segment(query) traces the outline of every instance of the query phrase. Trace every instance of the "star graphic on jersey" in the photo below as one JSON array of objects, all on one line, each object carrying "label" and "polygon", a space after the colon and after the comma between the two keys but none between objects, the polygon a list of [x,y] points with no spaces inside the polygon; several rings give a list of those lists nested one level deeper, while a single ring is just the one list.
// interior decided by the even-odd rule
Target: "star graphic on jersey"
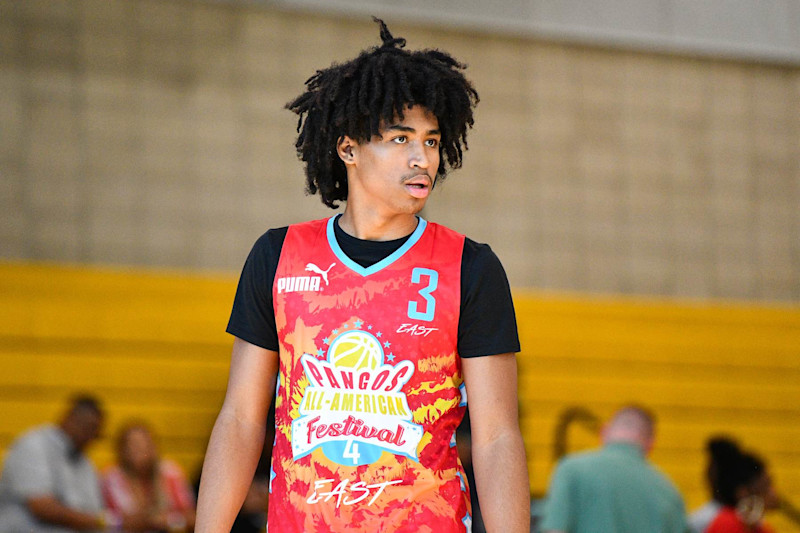
[{"label": "star graphic on jersey", "polygon": [[382,332],[378,332],[375,334],[377,335],[375,336],[380,338],[382,336]]},{"label": "star graphic on jersey", "polygon": [[328,344],[330,343],[330,339],[327,337],[323,339],[324,344]]},{"label": "star graphic on jersey", "polygon": [[359,320],[356,320],[354,323],[354,327],[358,329],[360,329],[363,322]]},{"label": "star graphic on jersey", "polygon": [[383,343],[385,348],[389,348],[390,347],[390,343],[391,342],[387,341]]},{"label": "star graphic on jersey", "polygon": [[322,349],[318,349],[317,356],[321,358],[322,357],[324,357],[324,351]]},{"label": "star graphic on jersey", "polygon": [[373,328],[373,326],[372,325],[368,325],[367,328],[368,330],[372,330]]},{"label": "star graphic on jersey", "polygon": [[389,353],[386,357],[386,358],[389,362],[393,362],[395,358],[395,356],[393,353]]},{"label": "star graphic on jersey", "polygon": [[336,335],[337,334],[339,330],[338,329],[334,329],[333,331],[332,329],[332,334]]}]

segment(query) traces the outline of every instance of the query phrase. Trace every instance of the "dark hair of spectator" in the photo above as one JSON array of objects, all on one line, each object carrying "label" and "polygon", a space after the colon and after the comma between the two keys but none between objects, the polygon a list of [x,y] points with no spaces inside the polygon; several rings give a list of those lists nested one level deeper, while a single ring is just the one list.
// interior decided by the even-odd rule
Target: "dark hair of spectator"
[{"label": "dark hair of spectator", "polygon": [[103,416],[104,412],[100,401],[94,396],[87,394],[77,394],[70,399],[69,413],[75,413],[81,411],[86,411],[91,412],[99,416]]},{"label": "dark hair of spectator", "polygon": [[726,464],[730,464],[734,458],[740,454],[739,448],[736,442],[729,437],[721,436],[716,436],[709,439],[706,446],[709,457],[709,461],[706,474],[712,493],[712,497],[719,502],[719,481],[720,463]]},{"label": "dark hair of spectator", "polygon": [[716,469],[716,478],[714,488],[715,499],[724,505],[731,506],[736,506],[738,501],[738,490],[743,487],[748,487],[760,477],[765,471],[765,463],[755,455],[747,452],[740,451],[736,445],[730,441],[719,441],[714,443],[709,442],[709,450],[712,456],[712,461]]},{"label": "dark hair of spectator", "polygon": [[441,181],[449,168],[460,168],[462,160],[462,149],[467,150],[467,130],[473,126],[473,109],[479,100],[478,94],[462,72],[465,67],[446,52],[436,50],[404,51],[405,39],[394,37],[382,20],[372,17],[380,26],[381,45],[364,51],[357,57],[343,64],[335,64],[317,72],[306,81],[306,91],[285,106],[298,115],[296,150],[306,169],[306,189],[309,194],[320,193],[323,203],[332,208],[339,207],[335,202],[346,200],[348,192],[346,169],[336,150],[339,140],[347,136],[359,142],[366,142],[379,133],[381,126],[404,116],[403,110],[419,104],[436,116],[441,134],[440,159],[437,176]]}]

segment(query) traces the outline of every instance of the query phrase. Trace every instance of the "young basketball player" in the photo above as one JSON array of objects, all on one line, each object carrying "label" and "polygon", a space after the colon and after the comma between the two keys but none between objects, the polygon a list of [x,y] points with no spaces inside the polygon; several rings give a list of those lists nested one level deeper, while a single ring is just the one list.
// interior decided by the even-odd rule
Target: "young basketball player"
[{"label": "young basketball player", "polygon": [[209,443],[200,488],[196,530],[201,533],[228,531],[245,495],[260,452],[267,410],[275,401],[276,437],[273,450],[268,519],[270,532],[354,531],[461,532],[471,530],[469,489],[457,454],[454,434],[469,401],[476,486],[488,531],[528,532],[529,528],[529,493],[525,454],[518,425],[515,354],[520,348],[506,273],[490,248],[418,216],[435,184],[444,178],[446,170],[459,167],[478,96],[456,60],[440,50],[406,51],[404,39],[394,38],[378,19],[382,43],[352,60],[317,72],[307,83],[307,91],[286,106],[300,116],[296,149],[306,165],[308,191],[332,208],[345,201],[343,215],[268,231],[255,244],[244,266],[227,331],[235,338],[227,394]]}]

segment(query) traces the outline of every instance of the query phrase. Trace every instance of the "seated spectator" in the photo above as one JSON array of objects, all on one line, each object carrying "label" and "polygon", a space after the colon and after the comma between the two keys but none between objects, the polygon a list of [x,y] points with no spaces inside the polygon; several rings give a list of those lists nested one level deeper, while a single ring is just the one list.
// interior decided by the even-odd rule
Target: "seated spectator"
[{"label": "seated spectator", "polygon": [[121,518],[104,511],[99,481],[95,468],[85,454],[86,448],[100,436],[104,420],[104,414],[99,401],[87,394],[74,397],[58,425],[49,424],[32,429],[18,438],[11,446],[5,461],[0,482],[0,531],[7,533],[94,531],[109,529],[122,525],[135,530],[143,524],[140,516],[132,515]]},{"label": "seated spectator", "polygon": [[477,495],[472,458],[471,435],[471,426],[469,416],[469,409],[467,409],[463,418],[456,430],[456,445],[458,450],[458,454],[465,472],[470,493],[472,517],[471,533],[487,533],[484,525]]},{"label": "seated spectator", "polygon": [[639,407],[629,406],[618,411],[602,431],[603,448],[598,450],[567,455],[558,465],[552,479],[544,508],[541,530],[547,532],[580,533],[613,532],[618,533],[685,533],[688,527],[682,498],[673,484],[646,459],[654,444],[654,418],[648,411]]},{"label": "seated spectator", "polygon": [[193,528],[195,515],[195,501],[189,485],[180,467],[175,463],[160,458],[152,433],[148,426],[141,422],[132,422],[123,426],[119,432],[116,441],[117,464],[109,468],[103,476],[103,493],[107,506],[112,510],[121,514],[144,514],[147,518],[147,531],[189,531]]},{"label": "seated spectator", "polygon": [[693,512],[689,517],[689,523],[693,533],[703,533],[721,510],[722,504],[719,500],[720,489],[719,484],[719,465],[727,463],[730,458],[740,454],[739,446],[732,439],[718,436],[709,439],[706,446],[708,454],[708,465],[706,471],[706,478],[711,494],[711,500]]},{"label": "seated spectator", "polygon": [[717,464],[718,499],[722,507],[707,529],[705,533],[773,533],[773,529],[762,523],[764,511],[777,508],[779,501],[772,484],[771,478],[763,461],[754,455],[746,452],[739,452],[721,459]]}]

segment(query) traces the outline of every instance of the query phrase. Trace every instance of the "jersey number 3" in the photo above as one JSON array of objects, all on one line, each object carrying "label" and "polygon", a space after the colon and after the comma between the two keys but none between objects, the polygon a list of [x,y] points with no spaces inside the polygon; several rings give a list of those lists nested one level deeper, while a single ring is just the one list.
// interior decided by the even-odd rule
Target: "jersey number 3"
[{"label": "jersey number 3", "polygon": [[416,301],[409,301],[408,306],[408,317],[412,319],[427,321],[432,321],[434,317],[436,302],[432,294],[436,289],[438,285],[438,272],[431,269],[417,267],[413,269],[411,279],[412,284],[423,284],[423,276],[427,278],[427,285],[418,290],[420,296],[424,299],[424,310],[419,310],[420,302]]}]

